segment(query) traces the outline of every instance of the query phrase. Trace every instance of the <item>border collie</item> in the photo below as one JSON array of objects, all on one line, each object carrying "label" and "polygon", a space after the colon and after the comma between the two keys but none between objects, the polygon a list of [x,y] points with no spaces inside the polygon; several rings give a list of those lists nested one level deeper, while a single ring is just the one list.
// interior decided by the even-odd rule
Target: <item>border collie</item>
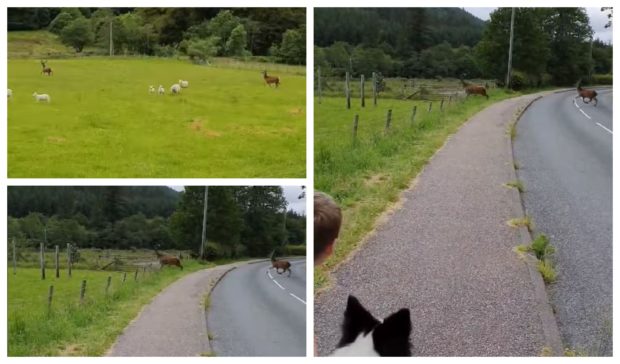
[{"label": "border collie", "polygon": [[342,337],[336,349],[330,356],[411,356],[411,350],[410,335],[412,330],[409,310],[404,308],[390,315],[382,321],[378,320],[363,307],[356,297],[349,295],[342,325]]}]

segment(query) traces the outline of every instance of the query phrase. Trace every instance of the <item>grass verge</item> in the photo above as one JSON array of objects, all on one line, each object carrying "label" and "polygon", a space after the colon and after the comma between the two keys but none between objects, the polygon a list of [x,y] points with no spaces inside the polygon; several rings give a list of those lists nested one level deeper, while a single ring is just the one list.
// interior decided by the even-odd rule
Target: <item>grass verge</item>
[{"label": "grass verge", "polygon": [[[340,204],[343,211],[343,227],[333,255],[320,267],[316,267],[314,280],[315,292],[327,286],[329,281],[329,272],[346,259],[360,244],[364,236],[372,230],[381,214],[397,201],[402,190],[406,189],[451,134],[455,133],[462,124],[476,113],[494,103],[520,94],[498,90],[492,93],[489,100],[471,97],[463,102],[455,102],[445,105],[442,113],[435,104],[432,112],[428,112],[428,102],[381,99],[375,108],[367,101],[367,107],[361,108],[354,99],[351,110],[345,109],[345,98],[323,98],[322,103],[315,102],[315,189],[331,194]],[[357,137],[353,140],[352,125],[355,113],[359,115]],[[387,109],[392,109],[392,121],[389,130],[385,130]],[[416,118],[412,120],[412,109],[416,106]]]},{"label": "grass verge", "polygon": [[[116,338],[129,323],[152,298],[171,283],[189,273],[216,265],[216,263],[200,264],[194,261],[184,261],[184,271],[171,268],[145,273],[141,272],[135,282],[133,274],[127,274],[126,281],[122,282],[122,273],[85,270],[74,270],[71,278],[66,276],[56,279],[49,272],[46,280],[40,280],[39,269],[19,268],[16,275],[8,270],[8,356],[101,356],[112,344]],[[87,281],[85,300],[84,304],[79,304],[79,292],[82,279]],[[51,284],[55,285],[51,311],[47,310],[47,292]],[[112,282],[108,296],[104,295],[108,276],[112,276]]]}]

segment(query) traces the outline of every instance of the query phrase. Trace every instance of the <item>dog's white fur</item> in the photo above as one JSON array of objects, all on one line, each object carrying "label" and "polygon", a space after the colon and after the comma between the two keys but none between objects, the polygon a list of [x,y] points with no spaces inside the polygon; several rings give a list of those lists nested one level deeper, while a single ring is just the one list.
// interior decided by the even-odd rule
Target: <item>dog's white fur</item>
[{"label": "dog's white fur", "polygon": [[337,349],[330,355],[337,357],[376,357],[381,356],[374,350],[374,344],[372,335],[374,330],[365,335],[362,333],[358,336],[354,342],[346,346]]}]

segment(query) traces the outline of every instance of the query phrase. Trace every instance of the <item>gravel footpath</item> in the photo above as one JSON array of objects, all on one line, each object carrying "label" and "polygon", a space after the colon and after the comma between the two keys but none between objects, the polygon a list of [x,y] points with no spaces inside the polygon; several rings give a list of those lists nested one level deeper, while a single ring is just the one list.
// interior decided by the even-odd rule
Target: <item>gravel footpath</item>
[{"label": "gravel footpath", "polygon": [[211,352],[207,331],[206,320],[203,299],[224,274],[240,265],[248,263],[242,262],[202,270],[192,273],[173,283],[154,298],[132,322],[128,325],[107,354],[109,356],[197,356]]},{"label": "gravel footpath", "polygon": [[557,329],[540,277],[532,273],[532,267],[512,249],[523,242],[523,231],[507,226],[506,220],[524,215],[518,192],[502,185],[515,179],[511,145],[506,129],[517,113],[541,94],[519,97],[494,104],[471,118],[436,154],[421,174],[415,186],[404,192],[402,206],[389,217],[346,262],[341,265],[332,276],[333,286],[315,297],[315,331],[320,355],[327,355],[333,350],[340,337],[340,325],[348,294],[356,295],[373,314],[383,317],[403,307],[410,308],[413,322],[412,342],[414,356],[538,356],[545,346],[561,350]]}]

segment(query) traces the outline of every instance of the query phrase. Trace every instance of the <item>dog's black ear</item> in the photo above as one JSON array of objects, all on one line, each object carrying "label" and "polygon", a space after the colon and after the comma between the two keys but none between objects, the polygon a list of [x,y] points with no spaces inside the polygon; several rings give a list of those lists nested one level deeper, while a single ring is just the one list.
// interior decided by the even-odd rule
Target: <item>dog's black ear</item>
[{"label": "dog's black ear", "polygon": [[376,351],[382,356],[411,356],[411,349],[410,336],[412,329],[409,309],[404,308],[386,318],[383,323],[378,326],[373,333],[373,340]]},{"label": "dog's black ear", "polygon": [[381,322],[375,318],[364,308],[356,297],[351,295],[348,297],[347,306],[344,315],[344,320],[342,326],[342,331],[343,335],[337,347],[341,347],[354,342],[360,333],[367,334]]}]

